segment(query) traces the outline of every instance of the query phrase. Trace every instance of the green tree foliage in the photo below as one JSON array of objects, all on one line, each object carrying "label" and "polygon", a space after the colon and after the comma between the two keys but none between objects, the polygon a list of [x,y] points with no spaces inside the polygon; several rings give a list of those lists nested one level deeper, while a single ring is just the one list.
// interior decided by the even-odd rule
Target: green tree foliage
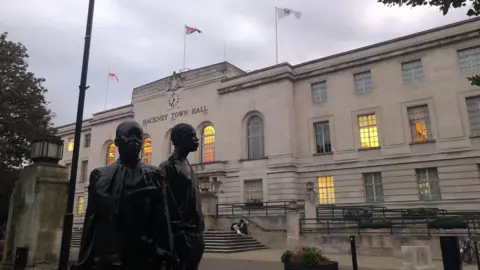
[{"label": "green tree foliage", "polygon": [[[47,107],[47,102],[44,95],[48,90],[41,85],[45,80],[42,78],[37,78],[33,73],[28,71],[28,65],[27,61],[28,57],[27,50],[24,45],[8,40],[8,33],[0,33],[0,204],[7,203],[8,210],[8,199],[18,169],[29,159],[31,142],[40,135],[54,133],[52,120],[54,115]],[[0,224],[4,216],[5,205],[0,205]]]},{"label": "green tree foliage", "polygon": [[[467,12],[468,16],[480,16],[480,0],[376,0],[384,5],[391,6],[400,6],[404,5],[413,7],[420,6],[424,6],[428,5],[431,6],[438,7],[444,16],[448,13],[451,8],[460,8],[470,5],[470,7]],[[475,76],[467,78],[470,81],[471,85],[480,86],[480,75],[475,75]]]}]

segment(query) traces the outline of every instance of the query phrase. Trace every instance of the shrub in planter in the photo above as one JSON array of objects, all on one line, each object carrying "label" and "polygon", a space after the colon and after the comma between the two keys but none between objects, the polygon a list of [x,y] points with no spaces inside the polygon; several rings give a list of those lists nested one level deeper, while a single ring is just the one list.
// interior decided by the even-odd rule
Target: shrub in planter
[{"label": "shrub in planter", "polygon": [[437,215],[437,211],[430,209],[428,210],[424,208],[410,208],[412,209],[407,209],[406,212],[403,212],[402,215],[404,218],[417,219],[424,219],[427,217],[431,218],[435,218]]},{"label": "shrub in planter", "polygon": [[320,249],[313,247],[304,248],[294,251],[287,250],[283,253],[281,257],[281,261],[284,265],[284,270],[338,270],[338,262],[330,261],[323,253]]},{"label": "shrub in planter", "polygon": [[372,216],[372,215],[371,211],[367,210],[360,210],[362,211],[356,210],[347,210],[349,211],[345,211],[343,216],[344,220],[352,220],[356,221],[367,218],[371,218]]},{"label": "shrub in planter", "polygon": [[462,218],[458,216],[441,216],[443,217],[438,217],[434,220],[428,222],[427,227],[433,229],[467,229],[468,227],[468,223]]},{"label": "shrub in planter", "polygon": [[371,220],[359,222],[358,227],[364,229],[377,229],[388,228],[392,228],[392,223],[390,220],[386,220],[380,219],[382,220]]}]

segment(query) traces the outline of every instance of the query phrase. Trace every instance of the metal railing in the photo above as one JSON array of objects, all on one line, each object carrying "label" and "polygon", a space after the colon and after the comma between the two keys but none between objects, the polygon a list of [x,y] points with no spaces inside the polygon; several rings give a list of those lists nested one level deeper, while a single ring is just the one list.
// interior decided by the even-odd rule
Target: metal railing
[{"label": "metal railing", "polygon": [[[283,216],[287,214],[291,201],[267,201],[269,202],[246,203],[216,204],[216,216],[279,216]],[[305,201],[301,200],[296,201],[298,210],[302,212],[304,211],[304,202]]]}]

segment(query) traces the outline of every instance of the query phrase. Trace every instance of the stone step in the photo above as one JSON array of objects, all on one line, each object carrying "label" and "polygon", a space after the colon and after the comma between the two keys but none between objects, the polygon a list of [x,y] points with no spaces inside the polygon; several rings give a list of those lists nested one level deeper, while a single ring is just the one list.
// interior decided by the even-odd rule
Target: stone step
[{"label": "stone step", "polygon": [[206,247],[207,246],[210,248],[224,248],[241,247],[249,247],[264,246],[263,244],[256,242],[252,242],[254,243],[206,243]]},{"label": "stone step", "polygon": [[225,249],[207,248],[206,246],[205,252],[208,253],[231,253],[244,252],[258,250],[267,249],[267,247],[263,246],[265,247],[258,247],[240,248]]},{"label": "stone step", "polygon": [[241,243],[258,242],[254,239],[252,238],[248,239],[205,239],[205,242],[208,243]]}]

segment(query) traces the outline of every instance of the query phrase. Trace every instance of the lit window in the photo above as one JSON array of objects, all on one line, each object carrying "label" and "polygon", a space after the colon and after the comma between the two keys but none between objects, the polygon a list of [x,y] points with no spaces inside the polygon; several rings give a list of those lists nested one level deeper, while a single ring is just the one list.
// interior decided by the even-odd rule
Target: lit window
[{"label": "lit window", "polygon": [[248,159],[259,159],[264,158],[264,126],[263,119],[258,116],[253,116],[248,122],[248,135],[247,133],[248,141]]},{"label": "lit window", "polygon": [[316,146],[316,153],[329,153],[332,151],[331,148],[330,134],[329,127],[329,122],[320,122],[318,123],[314,123],[315,134]]},{"label": "lit window", "polygon": [[433,139],[431,130],[431,126],[430,122],[429,115],[428,105],[421,105],[423,106],[411,107],[407,109],[408,117],[412,136],[412,140],[414,143],[419,142],[423,142],[428,141]]},{"label": "lit window", "polygon": [[361,148],[374,148],[379,147],[379,140],[377,127],[376,116],[375,114],[368,114],[370,115],[366,115],[358,116],[359,129],[360,133],[360,138]]},{"label": "lit window", "polygon": [[354,75],[355,89],[356,93],[359,94],[364,94],[372,92],[373,88],[372,83],[371,71],[367,71],[365,72],[359,73]]},{"label": "lit window", "polygon": [[70,152],[72,152],[74,147],[74,138],[69,138],[68,141],[67,146],[67,150]]},{"label": "lit window", "polygon": [[324,82],[315,83],[311,85],[312,97],[313,103],[317,103],[326,102],[327,100],[327,92],[326,81],[322,81]]},{"label": "lit window", "polygon": [[150,137],[146,136],[147,137],[144,137],[143,143],[142,158],[145,163],[147,163],[151,164],[152,150],[152,140]]},{"label": "lit window", "polygon": [[334,180],[333,176],[320,176],[322,177],[318,177],[318,185],[319,203],[322,204],[335,204],[335,197]]},{"label": "lit window", "polygon": [[214,161],[214,154],[215,134],[215,130],[213,126],[207,126],[203,129],[202,136],[202,152],[201,150],[202,158],[202,163],[206,163]]},{"label": "lit window", "polygon": [[434,200],[441,200],[441,194],[439,181],[438,172],[436,168],[430,168],[428,169],[418,169],[416,170],[420,199],[425,201]]},{"label": "lit window", "polygon": [[415,61],[405,62],[407,63],[402,63],[403,81],[405,85],[421,82],[424,80],[422,65],[422,64],[421,60],[413,60]]},{"label": "lit window", "polygon": [[105,164],[107,165],[111,164],[115,162],[115,150],[116,148],[115,144],[111,143],[112,144],[109,144],[107,149],[106,160]]},{"label": "lit window", "polygon": [[84,196],[81,196],[77,197],[77,213],[80,214],[84,213]]},{"label": "lit window", "polygon": [[262,203],[263,201],[263,184],[261,179],[256,179],[258,180],[245,180],[244,183],[244,202],[247,203]]},{"label": "lit window", "polygon": [[470,97],[466,99],[466,103],[469,117],[471,136],[480,136],[480,96],[475,96],[477,97]]},{"label": "lit window", "polygon": [[365,188],[365,194],[367,203],[368,202],[383,202],[384,200],[383,187],[381,173],[364,173],[363,176]]},{"label": "lit window", "polygon": [[458,51],[458,55],[460,67],[462,72],[480,72],[480,47],[474,47],[476,48],[472,48]]}]

